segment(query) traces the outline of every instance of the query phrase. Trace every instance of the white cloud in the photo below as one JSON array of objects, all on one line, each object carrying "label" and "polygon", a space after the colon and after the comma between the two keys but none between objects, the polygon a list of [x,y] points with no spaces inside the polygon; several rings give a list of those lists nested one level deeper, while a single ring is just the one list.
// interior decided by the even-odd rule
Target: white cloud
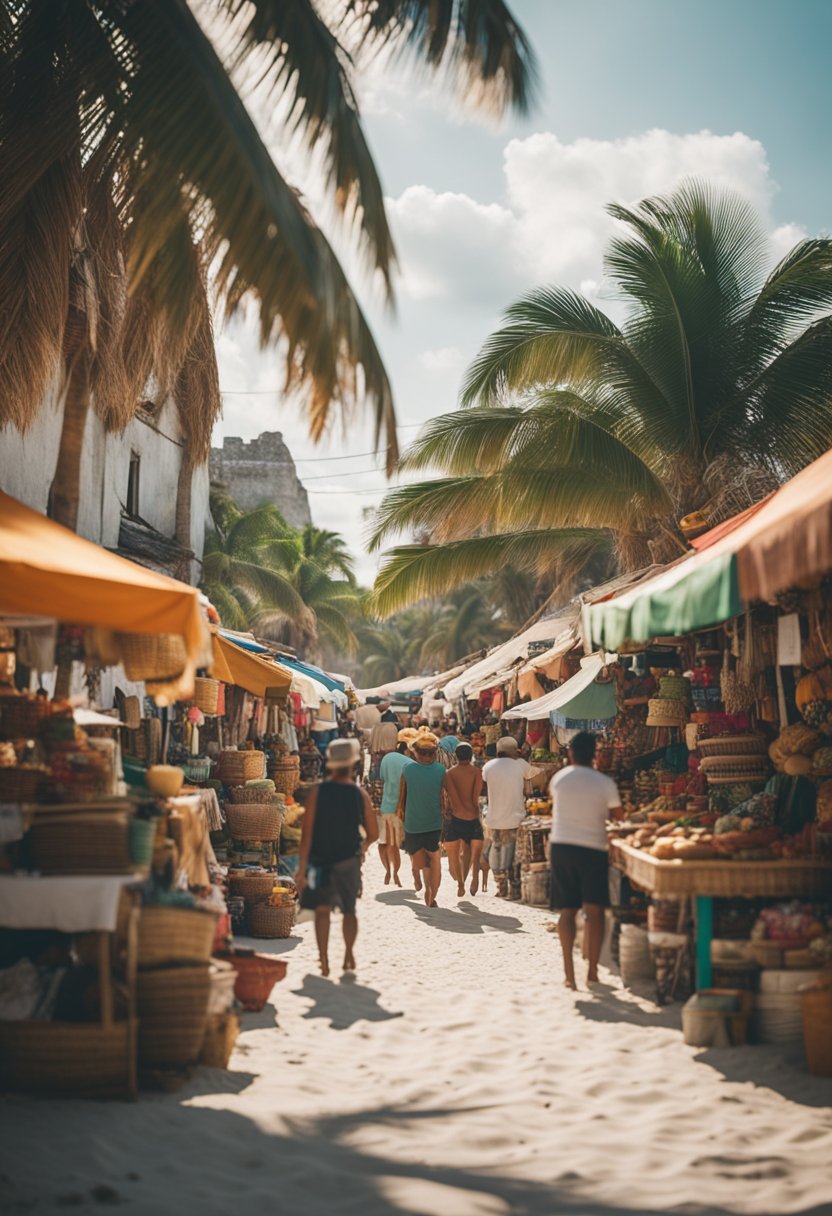
[{"label": "white cloud", "polygon": [[423,351],[419,356],[419,363],[429,371],[434,372],[461,371],[465,362],[464,352],[456,345]]}]

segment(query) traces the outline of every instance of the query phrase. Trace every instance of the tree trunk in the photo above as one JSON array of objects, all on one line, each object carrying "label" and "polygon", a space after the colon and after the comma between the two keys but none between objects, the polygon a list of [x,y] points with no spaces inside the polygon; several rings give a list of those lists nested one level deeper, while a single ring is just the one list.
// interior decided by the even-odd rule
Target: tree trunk
[{"label": "tree trunk", "polygon": [[51,487],[49,510],[51,518],[74,531],[77,527],[80,499],[81,464],[86,423],[90,405],[90,356],[85,346],[74,357],[69,367],[59,450],[56,468]]},{"label": "tree trunk", "polygon": [[[178,474],[175,519],[175,539],[184,550],[191,551],[192,489],[194,467],[188,449],[183,447],[182,458]],[[190,558],[183,558],[177,569],[177,576],[187,582],[191,581],[192,563]]]}]

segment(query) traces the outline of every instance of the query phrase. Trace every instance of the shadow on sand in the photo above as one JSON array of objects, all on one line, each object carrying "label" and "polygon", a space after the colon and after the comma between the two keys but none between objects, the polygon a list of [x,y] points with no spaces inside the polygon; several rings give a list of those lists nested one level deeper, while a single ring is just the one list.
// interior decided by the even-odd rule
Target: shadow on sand
[{"label": "shadow on sand", "polygon": [[[427,908],[419,895],[412,891],[395,891],[378,893],[375,898],[380,903],[410,907],[418,919],[436,929],[448,932],[467,934],[481,934],[487,929],[513,934],[525,932],[521,921],[517,917],[488,913],[469,901],[460,902],[455,909],[447,907]],[[440,898],[444,892],[440,888]]]},{"label": "shadow on sand", "polygon": [[403,1017],[403,1011],[389,1011],[379,1005],[380,992],[359,984],[349,977],[342,977],[340,982],[314,975],[306,975],[302,987],[291,991],[293,995],[312,1001],[314,1005],[302,1015],[304,1019],[329,1018],[331,1029],[344,1030],[359,1021],[378,1022]]},{"label": "shadow on sand", "polygon": [[[417,1121],[440,1120],[455,1112],[437,1109],[416,1112],[390,1107],[347,1113],[318,1120],[287,1119],[275,1131],[234,1112],[193,1105],[193,1091],[160,1098],[157,1118],[149,1121],[142,1104],[119,1107],[118,1140],[136,1145],[135,1166],[126,1173],[124,1156],[100,1151],[112,1134],[113,1107],[97,1103],[62,1121],[50,1144],[53,1169],[39,1174],[20,1150],[37,1125],[37,1103],[16,1104],[6,1146],[11,1152],[0,1183],[0,1194],[6,1211],[27,1211],[43,1205],[73,1206],[83,1212],[100,1210],[98,1203],[127,1204],[139,1216],[178,1216],[197,1207],[206,1216],[224,1216],[233,1211],[275,1211],[275,1196],[279,1196],[279,1210],[321,1216],[422,1216],[429,1211],[449,1216],[635,1216],[644,1209],[629,1206],[624,1196],[615,1204],[591,1199],[592,1180],[573,1172],[568,1136],[553,1135],[550,1159],[551,1182],[534,1181],[503,1174],[497,1165],[486,1171],[429,1163],[400,1153],[399,1159],[356,1147],[356,1138],[370,1130],[400,1127],[404,1138]],[[651,1216],[680,1216],[680,1212],[695,1212],[697,1216],[728,1216],[727,1210],[697,1203],[651,1209]],[[791,1216],[829,1216],[829,1205],[794,1211]]]}]

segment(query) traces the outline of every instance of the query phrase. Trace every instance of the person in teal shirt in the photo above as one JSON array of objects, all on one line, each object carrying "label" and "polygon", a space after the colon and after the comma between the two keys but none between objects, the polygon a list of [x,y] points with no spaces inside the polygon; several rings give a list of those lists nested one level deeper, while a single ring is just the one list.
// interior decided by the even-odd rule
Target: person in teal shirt
[{"label": "person in teal shirt", "polygon": [[383,792],[378,813],[379,831],[378,851],[385,873],[385,885],[389,885],[392,877],[397,887],[401,887],[399,876],[403,835],[403,824],[397,813],[402,773],[405,768],[416,763],[409,754],[407,738],[410,732],[404,730],[399,733],[399,742],[396,751],[387,753],[382,757],[379,768],[379,776],[383,784]]},{"label": "person in teal shirt", "polygon": [[399,802],[399,814],[404,823],[404,849],[410,855],[417,892],[424,885],[425,904],[429,907],[438,907],[436,897],[441,882],[440,841],[442,824],[441,794],[446,768],[437,761],[438,738],[430,732],[422,732],[410,745],[416,763],[402,769]]}]

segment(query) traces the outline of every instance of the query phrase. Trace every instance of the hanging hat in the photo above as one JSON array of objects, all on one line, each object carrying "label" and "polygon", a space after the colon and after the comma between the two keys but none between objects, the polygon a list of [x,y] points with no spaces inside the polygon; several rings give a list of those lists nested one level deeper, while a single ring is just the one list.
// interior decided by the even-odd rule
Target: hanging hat
[{"label": "hanging hat", "polygon": [[326,768],[337,768],[350,767],[359,761],[361,754],[361,749],[358,740],[353,738],[334,739],[328,746],[326,752]]}]

